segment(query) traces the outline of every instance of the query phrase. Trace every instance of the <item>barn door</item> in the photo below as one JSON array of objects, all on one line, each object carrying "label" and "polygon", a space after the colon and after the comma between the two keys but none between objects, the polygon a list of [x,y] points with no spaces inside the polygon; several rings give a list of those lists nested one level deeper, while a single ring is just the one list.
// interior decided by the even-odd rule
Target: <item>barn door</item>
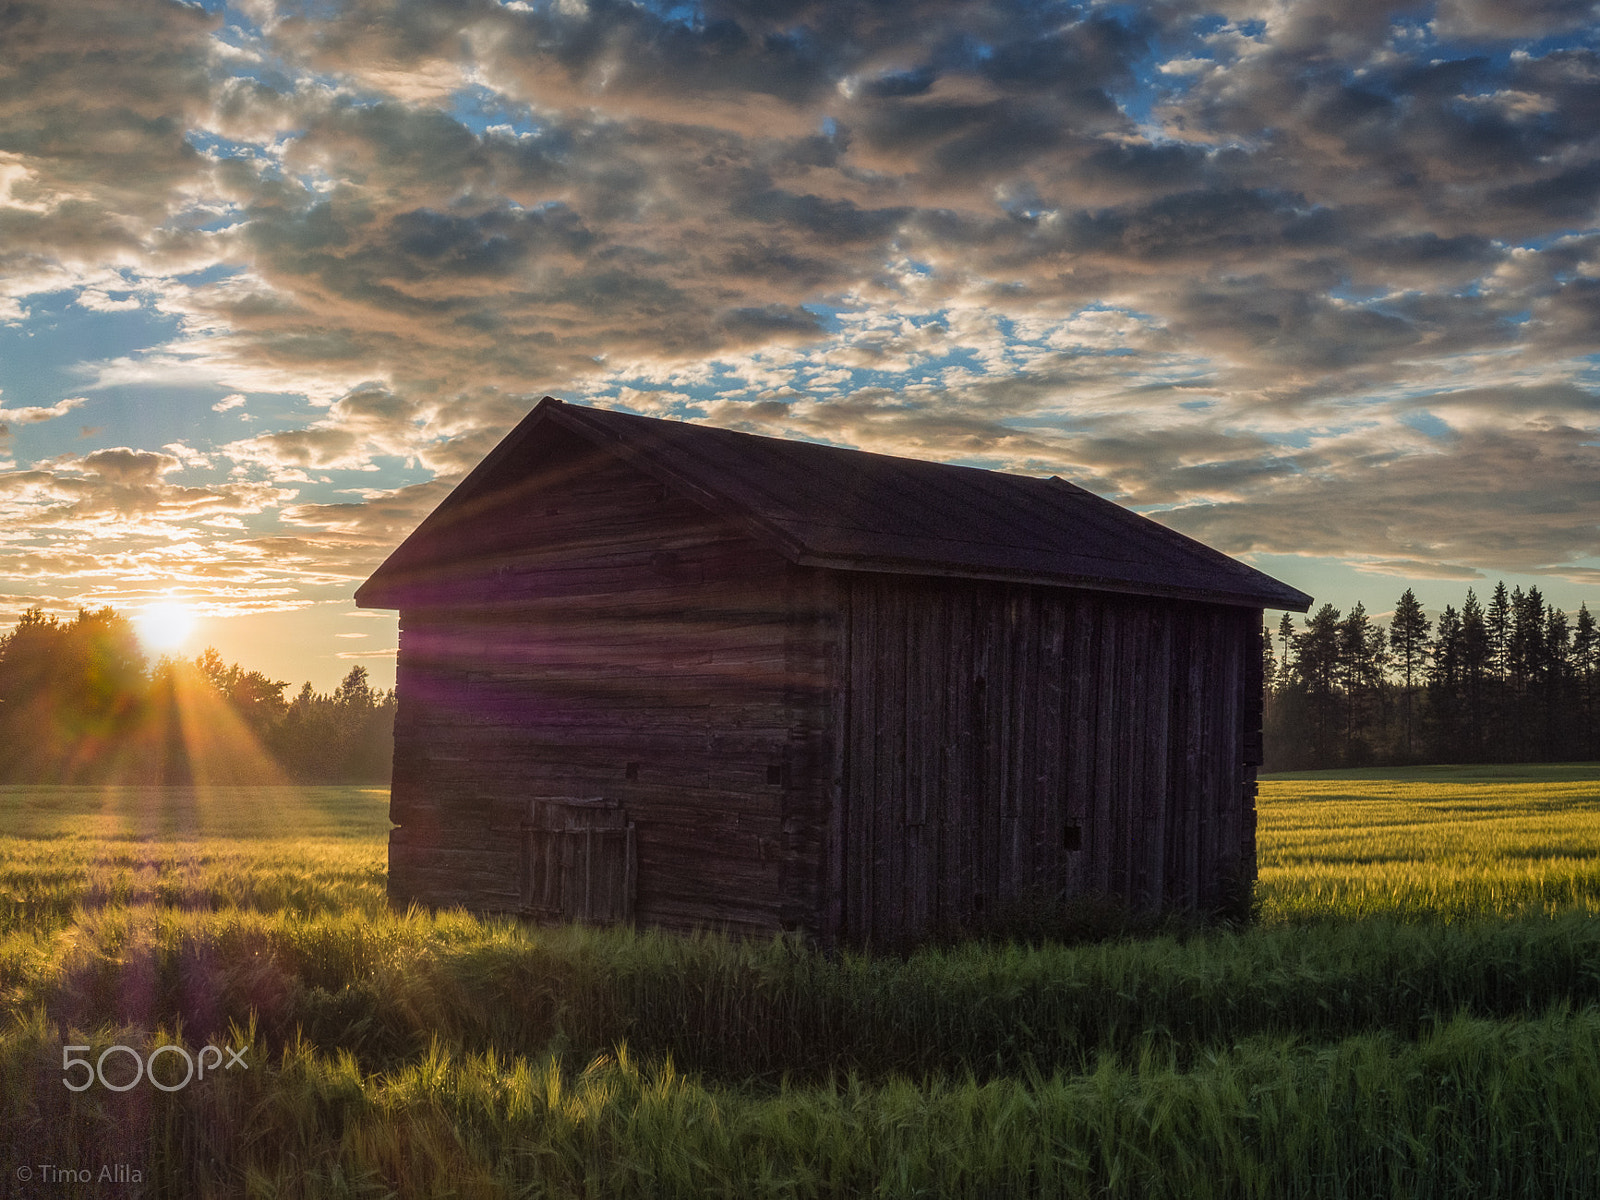
[{"label": "barn door", "polygon": [[522,908],[526,912],[541,919],[595,923],[629,922],[633,916],[636,868],[634,827],[617,800],[557,798],[533,800],[523,830]]}]

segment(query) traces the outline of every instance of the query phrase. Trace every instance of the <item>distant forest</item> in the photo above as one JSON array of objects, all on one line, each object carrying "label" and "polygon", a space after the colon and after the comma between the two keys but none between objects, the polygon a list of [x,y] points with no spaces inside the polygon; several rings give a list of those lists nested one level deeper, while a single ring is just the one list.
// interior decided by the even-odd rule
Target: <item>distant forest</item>
[{"label": "distant forest", "polygon": [[1508,590],[1501,582],[1485,607],[1470,588],[1460,609],[1448,605],[1435,623],[1425,616],[1411,589],[1401,597],[1387,629],[1373,623],[1360,602],[1346,616],[1329,604],[1321,607],[1298,628],[1289,613],[1264,639],[1266,770],[1295,770],[1413,763],[1578,761],[1600,759],[1600,636],[1585,603],[1573,618],[1546,603],[1537,588]]},{"label": "distant forest", "polygon": [[131,622],[110,608],[80,611],[74,620],[62,621],[34,607],[0,641],[0,782],[143,783],[388,782],[396,697],[371,688],[365,667],[353,666],[333,694],[317,693],[308,681],[291,700],[284,696],[287,683],[224,661],[211,647],[194,660],[165,656],[150,664],[140,649]]}]

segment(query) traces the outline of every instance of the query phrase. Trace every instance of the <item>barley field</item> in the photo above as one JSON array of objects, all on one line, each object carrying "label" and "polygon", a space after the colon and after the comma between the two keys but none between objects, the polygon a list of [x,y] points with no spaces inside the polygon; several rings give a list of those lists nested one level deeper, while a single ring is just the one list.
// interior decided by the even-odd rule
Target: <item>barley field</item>
[{"label": "barley field", "polygon": [[1429,922],[1598,911],[1600,892],[1600,771],[1592,765],[1420,767],[1389,771],[1312,772],[1270,777],[1262,784],[1258,815],[1259,902],[1267,921],[1322,917],[1356,919],[1382,915]]},{"label": "barley field", "polygon": [[761,943],[616,930],[544,929],[457,913],[391,912],[384,901],[385,793],[359,788],[3,788],[0,802],[0,1193],[17,1196],[506,1197],[648,1196],[1545,1197],[1600,1195],[1600,767],[1420,768],[1276,777],[1262,783],[1258,921],[1243,928],[1172,927],[1069,945],[960,944],[906,956],[820,955],[787,938]]}]

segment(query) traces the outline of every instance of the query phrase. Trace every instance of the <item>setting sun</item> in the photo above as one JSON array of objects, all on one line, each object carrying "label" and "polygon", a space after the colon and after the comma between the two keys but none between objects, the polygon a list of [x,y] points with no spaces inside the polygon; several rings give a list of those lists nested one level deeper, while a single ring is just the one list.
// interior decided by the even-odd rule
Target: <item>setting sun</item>
[{"label": "setting sun", "polygon": [[146,647],[157,652],[166,652],[178,649],[186,640],[193,630],[195,623],[194,613],[187,605],[171,602],[164,602],[149,606],[142,610],[136,619],[139,636]]}]

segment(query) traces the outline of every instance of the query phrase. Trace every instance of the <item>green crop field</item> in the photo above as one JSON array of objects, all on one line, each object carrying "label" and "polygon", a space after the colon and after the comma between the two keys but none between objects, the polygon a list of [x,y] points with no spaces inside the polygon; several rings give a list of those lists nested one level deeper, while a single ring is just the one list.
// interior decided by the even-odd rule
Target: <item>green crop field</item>
[{"label": "green crop field", "polygon": [[968,944],[904,956],[821,956],[798,944],[529,926],[450,913],[391,913],[384,902],[385,794],[358,788],[0,788],[0,1193],[21,1196],[610,1196],[1575,1197],[1600,1195],[1600,767],[1420,768],[1267,779],[1260,798],[1260,920],[1246,929],[1183,928],[1071,946]]},{"label": "green crop field", "polygon": [[1590,765],[1425,767],[1345,772],[1311,772],[1268,777],[1262,784],[1258,818],[1259,900],[1268,921],[1321,917],[1352,919],[1384,915],[1431,921],[1600,911],[1600,770]]}]

